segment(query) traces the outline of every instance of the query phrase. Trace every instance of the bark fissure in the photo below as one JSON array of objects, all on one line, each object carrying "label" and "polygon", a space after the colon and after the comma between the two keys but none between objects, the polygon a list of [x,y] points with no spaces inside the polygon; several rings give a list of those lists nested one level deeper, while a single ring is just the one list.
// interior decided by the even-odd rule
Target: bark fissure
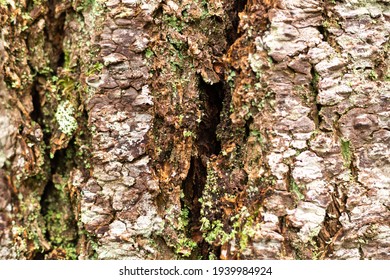
[{"label": "bark fissure", "polygon": [[[230,46],[238,37],[238,14],[245,6],[246,1],[224,1],[220,3],[199,3],[191,5],[184,4],[176,6],[171,3],[162,3],[155,15],[159,26],[156,37],[151,42],[149,52],[153,77],[153,88],[155,92],[155,117],[154,121],[152,153],[157,160],[155,165],[156,173],[160,178],[161,193],[158,201],[164,202],[169,214],[165,218],[166,222],[164,238],[168,246],[173,247],[180,256],[195,258],[200,257],[207,259],[210,252],[219,248],[212,249],[204,239],[201,218],[203,192],[208,180],[208,161],[221,153],[221,112],[230,105],[230,86],[225,79],[225,69],[223,58]],[[173,222],[174,217],[178,217],[179,223]],[[178,174],[168,179],[168,174]],[[197,18],[190,20],[189,15]],[[175,130],[177,136],[173,137]],[[179,202],[181,207],[177,209]]]},{"label": "bark fissure", "polygon": [[317,103],[318,92],[319,74],[315,71],[314,67],[311,67],[311,73],[312,79],[311,84],[311,88],[313,95],[314,96],[309,97],[309,103],[312,104],[311,116],[315,124],[316,128],[316,129],[321,130],[320,124],[323,121],[320,114],[322,106],[318,101]]},{"label": "bark fissure", "polygon": [[39,93],[36,89],[36,82],[37,84],[36,80],[33,84],[32,92],[32,96],[33,110],[30,114],[31,119],[36,122],[39,123],[39,119],[41,118],[42,114],[41,106],[41,102]]},{"label": "bark fissure", "polygon": [[[224,84],[220,82],[216,84],[210,85],[200,79],[199,87],[202,112],[202,118],[199,124],[194,145],[197,155],[192,157],[187,177],[183,182],[184,202],[182,206],[187,207],[190,211],[190,221],[189,226],[191,238],[196,241],[202,240],[201,223],[201,204],[199,200],[202,196],[203,191],[207,181],[207,164],[210,158],[219,154],[221,149],[221,144],[217,136],[217,127],[220,123],[220,116],[222,108],[222,104],[224,99]],[[199,254],[203,259],[207,259],[210,250],[207,242],[197,242],[200,250]]]}]

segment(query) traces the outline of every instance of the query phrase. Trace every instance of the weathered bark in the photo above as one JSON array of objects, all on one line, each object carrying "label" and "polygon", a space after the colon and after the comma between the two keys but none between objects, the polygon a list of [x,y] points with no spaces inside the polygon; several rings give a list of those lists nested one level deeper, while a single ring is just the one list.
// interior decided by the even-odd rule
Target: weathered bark
[{"label": "weathered bark", "polygon": [[248,0],[192,0],[28,1],[7,1],[0,1],[0,113],[0,230],[0,258],[89,259],[179,259],[390,259],[389,66],[389,1],[329,1],[293,0],[268,1]]}]

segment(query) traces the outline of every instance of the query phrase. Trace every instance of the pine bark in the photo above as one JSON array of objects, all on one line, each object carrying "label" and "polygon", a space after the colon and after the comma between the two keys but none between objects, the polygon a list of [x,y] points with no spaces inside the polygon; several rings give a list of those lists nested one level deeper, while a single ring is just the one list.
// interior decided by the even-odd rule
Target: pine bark
[{"label": "pine bark", "polygon": [[390,229],[389,94],[390,90],[389,49],[390,12],[388,0],[313,1],[309,0],[194,0],[81,0],[21,1],[0,0],[0,259],[390,259]]}]

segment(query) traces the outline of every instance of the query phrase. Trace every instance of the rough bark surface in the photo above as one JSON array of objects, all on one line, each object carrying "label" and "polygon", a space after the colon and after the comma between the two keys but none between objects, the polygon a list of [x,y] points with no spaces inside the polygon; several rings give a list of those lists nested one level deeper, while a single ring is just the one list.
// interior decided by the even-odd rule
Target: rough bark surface
[{"label": "rough bark surface", "polygon": [[192,0],[26,1],[0,0],[0,258],[5,259],[257,259],[390,259],[390,104],[389,36],[390,24],[389,0],[356,0],[334,1],[288,0],[271,1],[265,0]]}]

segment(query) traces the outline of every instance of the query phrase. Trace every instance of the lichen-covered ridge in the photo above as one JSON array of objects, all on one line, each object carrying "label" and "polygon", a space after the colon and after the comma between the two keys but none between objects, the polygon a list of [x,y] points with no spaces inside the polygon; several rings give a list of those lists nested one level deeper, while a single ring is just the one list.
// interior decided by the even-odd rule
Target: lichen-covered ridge
[{"label": "lichen-covered ridge", "polygon": [[92,137],[92,176],[81,187],[81,218],[86,230],[97,238],[96,252],[99,259],[119,259],[123,258],[148,259],[162,258],[161,253],[157,248],[165,245],[158,245],[155,235],[162,230],[162,220],[157,212],[156,197],[159,190],[158,183],[152,176],[150,168],[150,159],[146,152],[146,134],[150,130],[153,117],[149,108],[153,105],[148,83],[149,71],[143,54],[150,40],[146,27],[152,21],[152,17],[159,5],[158,1],[107,1],[102,29],[95,43],[100,47],[99,59],[105,65],[100,73],[87,77],[86,82],[96,90],[87,106],[90,126],[93,130]]}]

